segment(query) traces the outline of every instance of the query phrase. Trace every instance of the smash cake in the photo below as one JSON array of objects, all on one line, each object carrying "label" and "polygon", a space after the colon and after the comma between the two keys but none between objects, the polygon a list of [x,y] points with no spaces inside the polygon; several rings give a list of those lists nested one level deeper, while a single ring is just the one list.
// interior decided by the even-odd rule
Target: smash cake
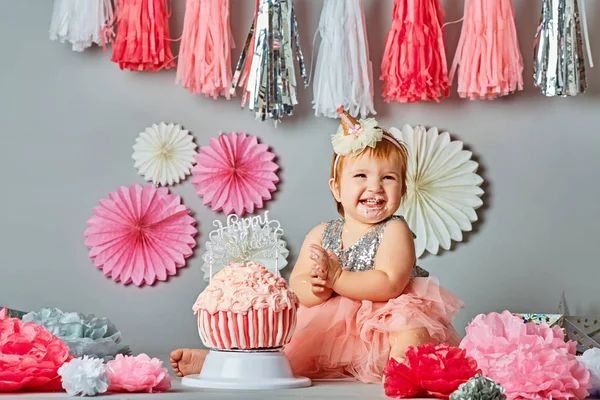
[{"label": "smash cake", "polygon": [[204,345],[209,348],[219,350],[255,350],[280,348],[291,340],[296,324],[296,315],[299,303],[297,296],[288,286],[286,280],[268,271],[266,267],[256,262],[230,263],[213,276],[209,284],[197,299],[192,310],[197,314],[199,335]]}]

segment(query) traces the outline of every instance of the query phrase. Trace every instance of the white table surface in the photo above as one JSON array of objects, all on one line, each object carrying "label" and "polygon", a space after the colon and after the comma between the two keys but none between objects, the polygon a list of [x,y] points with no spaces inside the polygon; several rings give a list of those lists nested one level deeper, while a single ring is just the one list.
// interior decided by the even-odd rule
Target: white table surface
[{"label": "white table surface", "polygon": [[[363,400],[384,399],[391,400],[384,394],[382,384],[364,384],[356,382],[314,382],[312,387],[297,389],[261,391],[242,391],[188,388],[181,385],[181,378],[174,378],[171,390],[165,393],[143,394],[114,394],[91,397],[85,397],[84,399],[98,399],[106,398],[107,400],[144,399],[160,400],[165,399],[197,399],[206,400],[210,399],[223,400],[272,400],[293,399],[316,400],[338,399],[347,400],[359,399]],[[11,399],[56,399],[60,398],[81,399],[81,397],[71,397],[64,393],[18,393],[0,393],[0,400]],[[418,398],[422,400],[435,398]]]},{"label": "white table surface", "polygon": [[[183,386],[180,378],[174,378],[172,388],[168,392],[151,394],[114,394],[91,397],[96,399],[105,398],[112,400],[137,399],[152,399],[156,400],[169,399],[214,399],[223,400],[227,399],[244,400],[264,399],[268,400],[295,399],[317,400],[322,399],[342,399],[346,400],[357,399],[365,400],[378,399],[390,399],[385,396],[382,384],[364,384],[356,382],[314,382],[312,387],[298,389],[257,391],[250,391],[203,389],[192,388]],[[67,398],[76,399],[81,397],[69,397],[65,392],[60,393],[12,393],[0,394],[0,400],[9,399],[48,399]]]}]

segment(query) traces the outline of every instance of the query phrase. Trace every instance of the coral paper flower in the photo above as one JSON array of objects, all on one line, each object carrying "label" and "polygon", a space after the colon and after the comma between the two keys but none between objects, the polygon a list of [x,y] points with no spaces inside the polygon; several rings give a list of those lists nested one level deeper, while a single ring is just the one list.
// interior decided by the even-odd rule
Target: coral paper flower
[{"label": "coral paper flower", "polygon": [[384,372],[385,378],[385,394],[392,397],[407,397],[423,392],[441,398],[448,398],[461,385],[479,373],[476,361],[472,358],[466,355],[465,350],[443,344],[437,345],[428,344],[415,347],[409,347],[406,352],[407,360],[404,364],[391,359]]},{"label": "coral paper flower", "polygon": [[576,342],[564,342],[564,333],[558,325],[552,328],[545,324],[524,323],[520,317],[512,315],[508,310],[500,314],[492,313],[475,317],[466,330],[467,334],[460,344],[477,362],[484,375],[505,387],[507,399],[581,399],[587,397],[590,384],[590,374],[583,363],[576,359]]},{"label": "coral paper flower", "polygon": [[90,249],[89,256],[97,267],[102,269],[105,275],[124,284],[133,283],[138,286],[145,284],[152,285],[156,280],[165,281],[167,276],[176,275],[177,269],[185,265],[185,258],[191,256],[195,241],[194,237],[197,232],[194,219],[189,215],[190,211],[186,206],[182,205],[180,197],[169,193],[168,188],[157,188],[150,183],[145,186],[135,185],[120,188],[115,192],[109,193],[109,199],[101,200],[99,206],[94,209],[94,216],[88,220],[88,228],[85,232],[86,239],[85,243]]},{"label": "coral paper flower", "polygon": [[162,392],[171,388],[171,379],[167,369],[162,366],[162,361],[156,358],[151,358],[147,355],[143,353],[137,356],[127,356],[119,355],[113,360],[109,361],[106,365],[106,370],[108,374],[110,382],[109,392]]},{"label": "coral paper flower", "polygon": [[45,327],[30,323],[24,323],[19,319],[6,317],[6,309],[1,309],[0,314],[0,391],[13,391],[26,388],[33,388],[47,390],[61,390],[60,377],[57,371],[63,364],[72,358],[69,354],[69,347],[61,340],[54,336]]},{"label": "coral paper flower", "polygon": [[258,144],[257,136],[231,132],[210,140],[210,146],[200,147],[200,152],[196,157],[196,166],[192,169],[193,183],[196,188],[196,193],[204,199],[204,205],[211,206],[214,211],[222,210],[228,215],[234,212],[241,217],[245,212],[253,213],[255,208],[263,208],[263,200],[271,200],[271,192],[276,190],[275,184],[280,180],[275,173],[280,167],[273,161],[276,155],[269,151],[267,144]]}]

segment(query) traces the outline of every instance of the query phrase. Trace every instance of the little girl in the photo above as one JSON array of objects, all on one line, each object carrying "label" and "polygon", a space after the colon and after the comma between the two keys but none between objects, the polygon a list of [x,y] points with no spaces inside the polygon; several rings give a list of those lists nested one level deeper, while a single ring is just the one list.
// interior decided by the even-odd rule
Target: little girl
[{"label": "little girl", "polygon": [[295,335],[285,349],[295,374],[316,379],[358,380],[366,383],[381,382],[383,371],[390,357],[403,361],[406,347],[433,342],[457,345],[460,338],[450,323],[463,304],[461,300],[439,286],[433,278],[418,276],[413,235],[402,217],[393,215],[406,192],[407,153],[404,146],[388,133],[381,130],[374,119],[357,121],[340,108],[341,125],[332,139],[334,154],[329,184],[342,218],[319,225],[307,235],[289,282],[301,301]]},{"label": "little girl", "polygon": [[[403,145],[388,133],[381,130],[374,119],[357,121],[340,108],[341,125],[332,139],[334,154],[331,172],[330,187],[342,218],[319,225],[307,235],[290,279],[290,285],[301,301],[296,330],[290,343],[284,348],[295,374],[316,379],[358,380],[366,383],[381,382],[383,371],[390,357],[403,361],[406,347],[432,342],[458,345],[459,337],[450,323],[462,305],[462,301],[439,286],[433,278],[421,277],[422,271],[416,265],[414,237],[402,217],[393,215],[406,192],[407,153]],[[172,368],[179,375],[199,373],[207,350],[179,349],[171,353]]]}]

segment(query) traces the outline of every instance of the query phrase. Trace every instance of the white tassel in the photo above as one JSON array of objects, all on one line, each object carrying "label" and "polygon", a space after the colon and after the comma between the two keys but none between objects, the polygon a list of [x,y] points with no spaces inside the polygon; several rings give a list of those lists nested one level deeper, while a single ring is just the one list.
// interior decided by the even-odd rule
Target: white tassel
[{"label": "white tassel", "polygon": [[584,41],[588,57],[588,60],[590,67],[594,67],[593,61],[590,41],[588,29],[587,24],[587,19],[585,5],[585,0],[578,0],[579,16],[581,22],[583,33]]},{"label": "white tassel", "polygon": [[369,57],[367,37],[362,0],[324,0],[318,29],[321,39],[316,65],[313,89],[313,107],[316,116],[321,115],[332,118],[338,118],[337,108],[342,105],[355,118],[359,113],[363,119],[370,114],[376,114],[373,103],[372,64]]},{"label": "white tassel", "polygon": [[111,0],[54,0],[52,17],[49,32],[49,36],[51,40],[58,40],[62,43],[67,42],[71,43],[73,51],[83,51],[94,43],[101,46],[105,47],[108,40],[107,29],[114,19],[113,8]]}]

